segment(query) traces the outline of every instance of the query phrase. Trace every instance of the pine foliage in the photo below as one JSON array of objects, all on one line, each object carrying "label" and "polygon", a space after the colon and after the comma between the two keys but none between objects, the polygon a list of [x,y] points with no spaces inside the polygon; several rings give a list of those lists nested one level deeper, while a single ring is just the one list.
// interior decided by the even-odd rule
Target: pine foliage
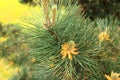
[{"label": "pine foliage", "polygon": [[[24,33],[26,34],[28,43],[30,47],[29,54],[30,55],[26,56],[28,59],[32,59],[32,63],[28,64],[21,68],[21,70],[18,75],[17,75],[12,78],[12,80],[65,80],[104,80],[104,74],[106,74],[110,73],[113,69],[120,71],[119,69],[120,59],[120,42],[119,44],[120,36],[120,29],[118,20],[117,20],[112,17],[111,17],[104,19],[96,19],[93,23],[83,12],[79,13],[80,11],[79,7],[76,2],[70,0],[64,3],[66,4],[65,10],[62,5],[63,3],[62,1],[58,1],[57,4],[51,1],[47,0],[41,0],[40,11],[41,12],[35,11],[31,11],[32,17],[26,16],[22,18],[21,17],[22,24],[21,22],[20,26],[24,27]],[[16,76],[19,77],[16,79]]]},{"label": "pine foliage", "polygon": [[[26,35],[28,35],[28,43],[30,43],[31,50],[30,51],[30,57],[34,57],[35,58],[35,62],[33,66],[33,72],[35,69],[35,74],[33,74],[34,79],[37,80],[48,80],[46,79],[53,80],[85,80],[85,79],[89,80],[93,80],[100,79],[104,76],[104,72],[101,72],[101,67],[106,67],[104,66],[106,65],[102,66],[106,61],[110,62],[108,58],[110,54],[114,54],[114,50],[116,55],[119,54],[119,35],[118,22],[116,22],[116,19],[113,23],[109,18],[109,20],[105,19],[105,20],[100,19],[96,20],[95,24],[88,19],[90,18],[84,18],[86,17],[84,13],[78,13],[79,11],[79,7],[76,2],[69,1],[64,5],[68,6],[65,9],[65,13],[63,13],[63,9],[62,6],[63,2],[58,0],[57,4],[56,4],[51,1],[45,0],[41,2],[42,8],[40,11],[42,10],[44,12],[38,13],[34,12],[32,18],[28,18],[26,17],[21,19],[23,22],[22,26],[25,26],[26,22],[28,24],[30,28],[25,29],[26,31]],[[69,49],[75,49],[71,44],[75,44],[77,49],[78,54],[76,55],[72,54],[72,52],[66,50],[67,46],[69,46]],[[102,31],[108,31],[108,35],[106,32],[107,37],[108,36],[109,40],[105,39],[107,38],[103,34],[101,42],[98,36]],[[62,50],[63,49],[65,49],[63,53],[61,56]],[[74,53],[76,52],[73,50],[73,54]],[[73,4],[70,3],[72,2]]]}]

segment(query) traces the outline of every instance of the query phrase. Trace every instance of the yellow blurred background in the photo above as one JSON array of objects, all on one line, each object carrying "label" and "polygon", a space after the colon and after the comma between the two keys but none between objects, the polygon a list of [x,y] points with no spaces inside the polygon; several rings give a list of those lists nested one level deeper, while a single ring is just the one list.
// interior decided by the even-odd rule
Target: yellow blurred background
[{"label": "yellow blurred background", "polygon": [[19,17],[20,17],[26,14],[27,10],[30,9],[30,6],[26,5],[20,3],[19,0],[0,0],[0,22],[2,22],[4,24],[10,24],[8,23],[12,24],[17,22]]}]

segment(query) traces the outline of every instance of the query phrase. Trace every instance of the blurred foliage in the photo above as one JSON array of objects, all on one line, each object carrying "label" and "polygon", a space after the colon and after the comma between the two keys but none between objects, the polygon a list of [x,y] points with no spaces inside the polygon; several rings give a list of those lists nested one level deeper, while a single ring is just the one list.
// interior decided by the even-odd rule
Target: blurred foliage
[{"label": "blurred foliage", "polygon": [[[17,25],[8,24],[10,25],[4,25],[0,24],[0,40],[2,40],[0,44],[0,62],[3,58],[4,60],[4,62],[2,62],[7,64],[2,64],[0,63],[2,65],[1,70],[2,68],[5,72],[0,73],[3,75],[0,75],[0,79],[4,80],[8,80],[11,76],[11,75],[13,76],[14,74],[13,73],[16,71],[15,75],[16,75],[20,76],[18,77],[21,78],[20,74],[17,74],[23,69],[21,68],[24,64],[24,67],[26,64],[28,68],[29,66],[29,64],[32,63],[31,59],[28,59],[28,51],[29,49],[27,45],[26,40],[27,39],[23,33],[22,35],[21,28]],[[4,75],[6,75],[6,78],[2,78],[4,79],[1,78],[5,76],[1,76]],[[11,73],[11,70],[15,71]],[[18,70],[16,70],[16,68],[20,69]],[[3,39],[6,38],[6,40]],[[4,70],[8,69],[7,70],[7,71]],[[7,76],[8,74],[8,78]]]},{"label": "blurred foliage", "polygon": [[22,3],[32,3],[34,1],[32,0],[18,0]]},{"label": "blurred foliage", "polygon": [[3,80],[8,80],[8,78],[9,78],[15,74],[17,73],[17,69],[15,69],[15,68],[10,65],[12,64],[9,64],[6,60],[2,58],[1,60],[0,58],[0,79]]},{"label": "blurred foliage", "polygon": [[103,18],[108,15],[113,15],[120,19],[120,0],[78,0],[78,1],[81,6],[84,12],[85,11],[89,16],[90,14],[92,19],[93,19],[97,17],[103,17]]},{"label": "blurred foliage", "polygon": [[23,48],[26,46],[25,43],[24,45],[25,39],[23,35],[20,31],[21,29],[18,27],[14,25],[8,24],[10,25],[3,26],[5,27],[1,26],[0,28],[1,28],[0,32],[0,36],[4,38],[5,37],[7,37],[7,40],[4,42],[0,44],[1,48],[0,49],[2,53],[0,54],[1,56],[5,56],[6,54],[6,56],[12,54],[19,52],[17,51],[22,51],[22,48],[23,50],[27,48]]},{"label": "blurred foliage", "polygon": [[[120,18],[120,0],[76,0],[74,1],[78,1],[78,5],[80,5],[81,10],[85,12],[85,14],[86,12],[88,16],[89,15],[92,20],[98,17],[104,18],[105,16],[112,15],[116,16],[119,20]],[[20,0],[21,3],[26,3],[27,5],[27,3],[31,5],[36,5],[35,1],[34,3],[35,0]],[[60,1],[58,0],[52,0],[55,2]],[[64,2],[66,2],[65,0]]]},{"label": "blurred foliage", "polygon": [[25,4],[29,4],[31,6],[36,6],[37,4],[33,1],[35,0],[18,0],[21,2],[19,3]]}]

